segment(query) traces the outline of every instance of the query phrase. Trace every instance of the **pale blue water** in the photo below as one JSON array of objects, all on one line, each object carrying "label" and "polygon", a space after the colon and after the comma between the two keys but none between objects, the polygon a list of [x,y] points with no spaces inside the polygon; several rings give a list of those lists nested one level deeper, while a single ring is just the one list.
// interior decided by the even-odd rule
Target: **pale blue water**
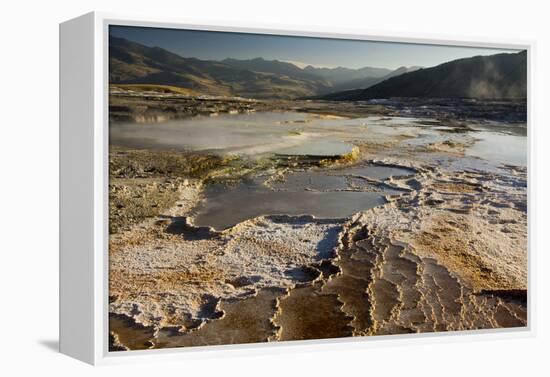
[{"label": "pale blue water", "polygon": [[473,134],[474,137],[479,140],[471,147],[466,150],[466,155],[479,157],[488,160],[508,164],[526,167],[527,163],[527,137],[523,136],[485,131],[481,131]]}]

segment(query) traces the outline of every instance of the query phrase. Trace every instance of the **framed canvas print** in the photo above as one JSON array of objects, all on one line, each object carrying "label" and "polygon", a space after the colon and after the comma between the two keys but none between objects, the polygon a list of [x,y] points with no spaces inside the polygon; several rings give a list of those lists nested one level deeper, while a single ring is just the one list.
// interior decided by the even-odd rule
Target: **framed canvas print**
[{"label": "framed canvas print", "polygon": [[61,158],[60,351],[92,364],[139,356],[207,350],[221,352],[340,344],[442,335],[488,336],[531,332],[528,231],[529,113],[529,70],[530,44],[489,41],[436,40],[368,34],[258,29],[237,26],[183,24],[91,13],[60,25]]}]

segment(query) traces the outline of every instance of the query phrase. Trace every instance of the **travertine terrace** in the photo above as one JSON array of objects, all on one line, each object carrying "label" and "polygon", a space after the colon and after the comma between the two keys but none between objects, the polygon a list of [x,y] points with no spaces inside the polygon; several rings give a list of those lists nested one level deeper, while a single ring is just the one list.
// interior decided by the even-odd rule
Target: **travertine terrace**
[{"label": "travertine terrace", "polygon": [[[150,153],[153,160],[166,152],[138,151],[127,146],[112,152],[120,168],[111,180],[111,194],[122,203],[115,220],[120,225],[110,239],[110,306],[111,350],[118,350],[295,340],[526,326],[527,320],[527,172],[525,166],[468,155],[470,149],[476,142],[477,122],[383,118],[378,115],[365,120],[364,130],[369,136],[363,139],[345,138],[357,148],[353,158],[269,158],[208,160],[208,169],[181,172],[163,166],[169,175],[151,168],[142,171],[137,161],[148,160],[139,153]],[[322,218],[307,214],[263,213],[223,229],[196,225],[194,220],[210,199],[207,186],[225,184],[228,189],[254,179],[253,189],[287,193],[299,189],[309,193],[378,193],[383,200],[340,217]],[[124,215],[124,195],[156,200],[156,214],[141,211],[129,220]],[[299,123],[301,132],[307,132],[308,124]],[[404,172],[378,175],[388,169]],[[125,158],[132,169],[123,169]]]}]

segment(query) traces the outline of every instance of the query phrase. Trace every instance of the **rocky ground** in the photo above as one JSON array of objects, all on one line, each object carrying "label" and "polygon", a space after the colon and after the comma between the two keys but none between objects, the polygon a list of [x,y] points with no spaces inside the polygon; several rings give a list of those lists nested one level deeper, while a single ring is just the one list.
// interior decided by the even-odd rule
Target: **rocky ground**
[{"label": "rocky ground", "polygon": [[489,121],[526,122],[526,101],[492,101],[449,99],[409,99],[349,102],[338,102],[302,99],[286,100],[263,100],[238,97],[223,97],[219,96],[182,94],[168,91],[164,93],[148,91],[136,91],[114,86],[110,88],[109,109],[109,117],[111,121],[149,122],[191,117],[198,115],[214,116],[225,113],[231,114],[278,110],[285,111],[296,111],[333,116],[360,117],[376,115],[385,116],[414,116],[435,118],[454,123],[466,120]]},{"label": "rocky ground", "polygon": [[329,102],[301,100],[260,100],[237,97],[195,96],[170,93],[163,94],[144,92],[134,92],[118,89],[111,89],[110,96],[109,117],[111,121],[154,122],[190,117],[198,115],[214,116],[226,113],[230,114],[277,110],[288,111],[298,111],[339,116],[350,116],[355,117],[367,115],[387,115],[396,113],[387,107],[374,104],[364,104],[342,103],[337,106]]},{"label": "rocky ground", "polygon": [[[111,148],[110,214],[110,314],[111,350],[139,349],[274,341],[525,326],[527,322],[527,180],[525,168],[504,165],[493,171],[459,168],[425,156],[435,154],[455,160],[463,158],[465,141],[395,148],[412,134],[381,142],[361,143],[359,159],[323,164],[323,168],[368,163],[410,168],[411,175],[378,180],[367,177],[349,177],[367,180],[370,186],[400,188],[399,193],[387,196],[385,204],[343,219],[316,219],[310,216],[259,216],[222,231],[193,226],[193,211],[210,179],[235,180],[260,168],[238,160],[165,151],[157,152]],[[283,162],[268,166],[282,172],[278,179],[284,179],[289,165]],[[465,131],[458,121],[453,128],[458,134]]]}]

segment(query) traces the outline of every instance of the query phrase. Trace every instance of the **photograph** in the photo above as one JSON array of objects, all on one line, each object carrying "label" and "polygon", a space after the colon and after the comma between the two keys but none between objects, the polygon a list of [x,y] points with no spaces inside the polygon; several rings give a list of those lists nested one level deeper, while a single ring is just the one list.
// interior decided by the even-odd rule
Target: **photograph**
[{"label": "photograph", "polygon": [[528,327],[528,194],[527,81],[528,51],[509,49],[504,45],[428,44],[375,39],[235,32],[109,24],[108,29],[108,235],[108,350],[121,351],[432,333],[444,333]]}]

